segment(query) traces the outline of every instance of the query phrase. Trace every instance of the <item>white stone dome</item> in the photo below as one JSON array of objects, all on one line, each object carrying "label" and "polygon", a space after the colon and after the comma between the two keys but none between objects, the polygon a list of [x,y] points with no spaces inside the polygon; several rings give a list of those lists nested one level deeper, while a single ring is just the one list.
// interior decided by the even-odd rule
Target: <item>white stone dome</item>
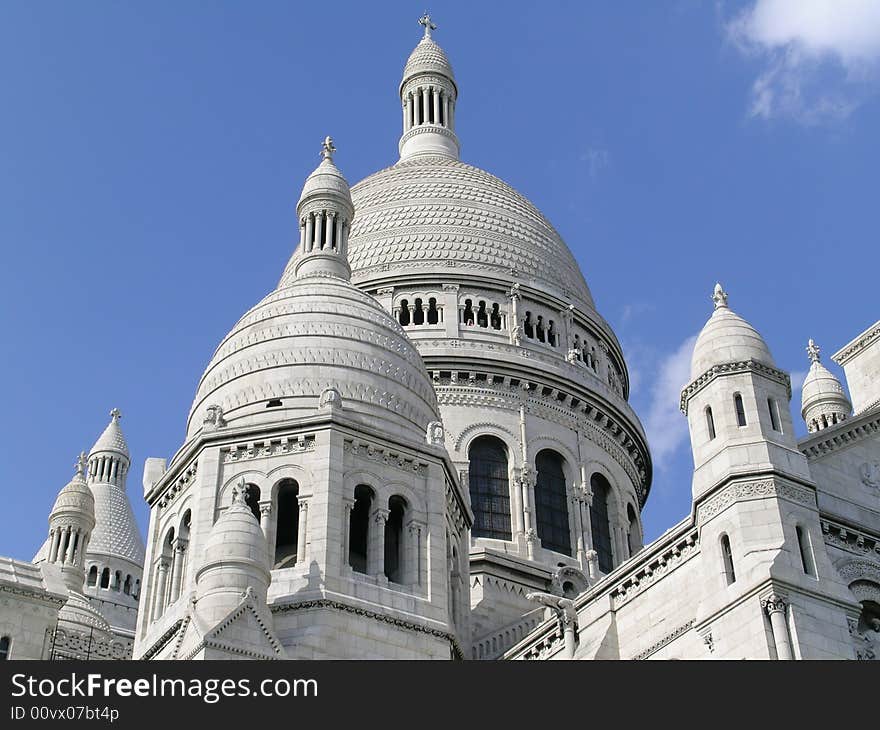
[{"label": "white stone dome", "polygon": [[802,387],[802,415],[810,432],[818,430],[846,419],[852,412],[852,406],[840,381],[819,360],[820,350],[811,339],[807,349],[811,360],[811,365]]},{"label": "white stone dome", "polygon": [[111,628],[108,622],[91,604],[88,598],[79,592],[71,590],[68,595],[68,599],[59,611],[58,616],[58,624],[60,628],[67,628],[86,632],[93,630],[110,634]]},{"label": "white stone dome", "polygon": [[57,523],[67,525],[78,524],[88,531],[93,529],[95,522],[95,504],[94,497],[81,472],[80,472],[59,492],[50,514],[50,524]]},{"label": "white stone dome", "polygon": [[694,380],[714,366],[723,363],[746,361],[752,359],[770,367],[776,368],[774,360],[764,339],[752,325],[727,307],[727,296],[717,284],[714,297],[716,304],[716,308],[698,336],[694,349],[691,362],[691,380]]},{"label": "white stone dome", "polygon": [[338,277],[316,275],[300,278],[276,289],[243,316],[222,341],[201,378],[190,413],[187,438],[193,437],[203,424],[209,406],[220,405],[225,421],[231,425],[267,424],[314,413],[324,390],[335,388],[341,396],[343,412],[372,429],[403,431],[422,441],[428,422],[439,420],[436,397],[422,359],[396,321],[373,298]]},{"label": "white stone dome", "polygon": [[405,66],[401,83],[401,89],[408,79],[418,74],[437,74],[445,76],[454,82],[454,75],[450,61],[443,50],[431,37],[426,35],[417,45],[410,55]]},{"label": "white stone dome", "polygon": [[90,452],[90,456],[103,452],[112,452],[117,453],[123,456],[129,461],[130,455],[126,440],[121,429],[119,422],[119,411],[115,409],[111,413],[111,421],[99,437],[93,446]]},{"label": "white stone dome", "polygon": [[349,186],[345,178],[334,164],[331,157],[327,155],[315,170],[309,175],[304,184],[299,203],[300,206],[307,202],[313,197],[318,196],[322,197],[335,196],[350,207],[352,205]]},{"label": "white stone dome", "polygon": [[571,252],[551,224],[524,196],[492,174],[445,155],[421,155],[407,158],[362,180],[351,190],[355,211],[348,251],[353,281],[360,285],[403,273],[470,274],[530,284],[544,291],[553,292],[583,308],[595,309],[591,293]]}]

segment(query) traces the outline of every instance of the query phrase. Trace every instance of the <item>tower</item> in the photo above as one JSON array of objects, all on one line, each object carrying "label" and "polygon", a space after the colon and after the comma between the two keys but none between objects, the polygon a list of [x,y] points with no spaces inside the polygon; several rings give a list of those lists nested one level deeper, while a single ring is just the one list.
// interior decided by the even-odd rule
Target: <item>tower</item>
[{"label": "tower", "polygon": [[[171,461],[148,460],[143,487],[151,510],[145,577],[135,656],[145,658],[210,658],[217,655],[262,658],[448,658],[462,655],[469,644],[467,538],[472,518],[453,465],[442,445],[443,429],[432,384],[419,355],[400,326],[375,300],[351,284],[346,243],[354,212],[347,182],[333,160],[335,148],[329,136],[322,145],[320,165],[306,180],[297,207],[301,238],[276,288],[241,318],[220,344],[202,376],[190,411],[185,442]],[[182,553],[172,548],[184,533],[187,539]]]},{"label": "tower", "polygon": [[[728,295],[717,283],[713,293],[714,311],[696,340],[691,363],[691,382],[682,390],[681,407],[687,416],[694,459],[693,500],[702,558],[701,596],[695,627],[714,647],[719,657],[816,658],[846,655],[847,647],[847,618],[855,611],[852,599],[829,560],[823,540],[816,492],[805,457],[798,449],[790,414],[790,383],[788,374],[778,368],[761,334],[728,306]],[[830,634],[840,638],[834,647],[813,645],[808,637]]]},{"label": "tower", "polygon": [[642,547],[641,514],[651,484],[651,461],[643,428],[630,405],[627,367],[616,335],[598,311],[575,258],[553,226],[529,200],[497,177],[460,160],[456,114],[459,91],[448,57],[436,41],[433,22],[422,17],[423,35],[405,63],[399,88],[404,120],[398,160],[352,187],[355,216],[349,241],[352,283],[375,297],[412,340],[431,374],[445,430],[445,445],[467,490],[475,521],[469,548],[474,657],[499,657],[513,640],[536,621],[543,609],[527,598],[530,593],[576,594],[621,564]]},{"label": "tower", "polygon": [[87,480],[94,498],[96,524],[86,555],[87,578],[85,592],[110,623],[115,633],[122,637],[133,638],[140,595],[144,554],[143,540],[136,523],[126,489],[126,482],[130,464],[130,452],[120,424],[121,412],[116,407],[110,411],[110,421],[91,449],[88,458]]},{"label": "tower", "polygon": [[811,338],[806,349],[811,362],[810,369],[804,381],[802,391],[802,416],[811,434],[842,422],[852,414],[852,407],[839,380],[820,362],[820,349]]}]

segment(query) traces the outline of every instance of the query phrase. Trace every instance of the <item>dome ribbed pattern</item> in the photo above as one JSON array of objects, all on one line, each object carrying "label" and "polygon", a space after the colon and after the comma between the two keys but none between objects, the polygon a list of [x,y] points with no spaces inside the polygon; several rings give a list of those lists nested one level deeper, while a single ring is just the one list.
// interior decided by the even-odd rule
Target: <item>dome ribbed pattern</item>
[{"label": "dome ribbed pattern", "polygon": [[349,246],[349,255],[353,281],[362,286],[371,281],[417,268],[421,271],[435,267],[438,274],[467,273],[493,276],[511,282],[515,279],[572,300],[583,308],[594,309],[592,296],[573,256],[554,228],[530,202],[510,186],[488,172],[446,156],[419,156],[402,162],[371,175],[351,188],[355,214]]},{"label": "dome ribbed pattern", "polygon": [[[243,316],[219,346],[200,381],[189,419],[188,438],[200,429],[209,405],[220,405],[228,423],[268,423],[313,413],[323,390],[337,388],[347,415],[359,415],[368,425],[388,429],[403,429],[422,440],[429,421],[439,420],[435,393],[421,358],[394,318],[373,298],[340,278],[313,276],[299,279],[274,291]],[[281,406],[267,408],[271,401],[281,401]]]},{"label": "dome ribbed pattern", "polygon": [[443,49],[431,37],[424,37],[411,53],[406,63],[403,74],[402,86],[409,78],[420,73],[434,73],[443,75],[454,81],[454,75],[452,67]]}]

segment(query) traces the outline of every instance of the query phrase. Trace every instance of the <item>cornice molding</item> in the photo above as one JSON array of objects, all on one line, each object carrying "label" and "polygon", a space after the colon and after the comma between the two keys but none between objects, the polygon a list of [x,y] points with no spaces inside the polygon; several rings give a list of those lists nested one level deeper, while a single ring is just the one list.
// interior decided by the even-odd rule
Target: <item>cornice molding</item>
[{"label": "cornice molding", "polygon": [[688,411],[688,401],[699,392],[718,377],[752,372],[764,376],[786,387],[787,395],[791,399],[791,384],[789,374],[753,359],[724,363],[713,366],[694,380],[681,391],[680,409],[686,416]]}]

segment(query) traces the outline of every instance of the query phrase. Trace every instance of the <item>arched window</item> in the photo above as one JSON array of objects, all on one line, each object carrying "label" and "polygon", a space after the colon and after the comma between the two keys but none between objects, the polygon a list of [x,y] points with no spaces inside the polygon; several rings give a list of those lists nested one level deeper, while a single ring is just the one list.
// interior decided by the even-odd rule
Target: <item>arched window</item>
[{"label": "arched window", "polygon": [[436,298],[430,298],[428,307],[427,316],[427,320],[428,324],[437,324],[439,319],[439,315],[438,310],[436,304]]},{"label": "arched window", "polygon": [[526,311],[525,318],[523,324],[523,331],[526,337],[530,338],[534,338],[534,329],[533,325],[531,312]]},{"label": "arched window", "polygon": [[590,510],[590,518],[593,543],[593,549],[597,552],[599,569],[607,574],[613,569],[613,557],[608,509],[608,501],[610,494],[610,485],[604,475],[594,472],[590,481],[593,494],[592,503]]},{"label": "arched window", "polygon": [[416,298],[414,301],[415,305],[414,307],[412,323],[415,325],[423,325],[425,320],[425,315],[422,303],[422,299]]},{"label": "arched window", "polygon": [[261,518],[259,502],[260,501],[261,491],[257,485],[253,484],[246,484],[245,502],[258,522],[260,522]]},{"label": "arched window", "polygon": [[553,320],[549,320],[548,331],[548,341],[550,345],[555,347],[557,343],[556,328]]},{"label": "arched window", "polygon": [[122,576],[121,571],[116,571],[114,576],[113,589],[117,592],[121,590],[122,582]]},{"label": "arched window", "polygon": [[496,330],[500,330],[502,326],[501,317],[498,303],[493,303],[490,318],[490,323],[492,328]]},{"label": "arched window", "polygon": [[123,593],[126,595],[131,595],[132,589],[132,577],[130,574],[126,576],[123,587]]},{"label": "arched window", "polygon": [[295,564],[297,560],[299,521],[298,483],[292,479],[284,479],[279,485],[277,493],[277,516],[274,561],[273,568],[281,568],[291,566]]},{"label": "arched window", "polygon": [[373,492],[371,488],[365,485],[357,485],[354,493],[355,501],[350,513],[349,536],[349,563],[353,570],[362,573],[368,573],[367,557],[368,553],[369,524],[373,498]]},{"label": "arched window", "polygon": [[543,316],[538,315],[537,319],[536,330],[536,336],[539,342],[546,342],[545,331],[545,327],[543,321]]},{"label": "arched window", "polygon": [[9,636],[2,636],[0,639],[0,661],[7,660],[9,656],[10,648],[11,641]]},{"label": "arched window", "polygon": [[569,525],[566,483],[563,467],[563,458],[555,451],[546,449],[539,452],[536,457],[537,477],[535,491],[537,531],[543,547],[567,555],[571,555],[571,537]]},{"label": "arched window", "polygon": [[485,537],[506,540],[511,540],[511,519],[507,453],[504,445],[498,438],[491,436],[480,436],[472,442],[469,451],[469,486],[471,505],[475,519],[472,532],[474,537]]},{"label": "arched window", "polygon": [[815,565],[812,552],[812,547],[810,542],[809,535],[799,524],[796,528],[796,533],[803,572],[807,575],[812,576],[816,575]]},{"label": "arched window", "polygon": [[100,587],[105,589],[109,588],[110,582],[110,571],[108,567],[105,567],[101,574]]},{"label": "arched window", "polygon": [[463,311],[463,324],[471,326],[474,324],[474,313],[472,307],[472,301],[468,298],[465,302],[465,307]]},{"label": "arched window", "polygon": [[627,533],[627,544],[630,558],[640,549],[639,529],[637,516],[632,504],[627,504],[627,511],[628,526]]},{"label": "arched window", "polygon": [[742,397],[738,392],[734,396],[734,401],[737,423],[739,427],[747,426],[747,424],[744,406]]},{"label": "arched window", "polygon": [[488,327],[488,314],[486,309],[486,305],[485,301],[480,301],[478,307],[476,319],[477,325],[481,327]]},{"label": "arched window", "polygon": [[716,432],[715,428],[714,419],[711,407],[706,407],[705,412],[706,416],[707,426],[709,436],[709,440],[713,440],[716,436]]},{"label": "arched window", "polygon": [[410,313],[409,308],[408,301],[404,299],[400,303],[399,322],[402,326],[406,326],[410,324]]},{"label": "arched window", "polygon": [[781,432],[778,409],[775,399],[768,398],[767,402],[772,431]]},{"label": "arched window", "polygon": [[736,581],[736,578],[730,540],[728,536],[723,534],[720,541],[724,574],[728,586]]},{"label": "arched window", "polygon": [[388,504],[389,514],[385,524],[384,547],[384,565],[385,575],[391,582],[404,583],[402,554],[403,550],[403,536],[404,520],[406,509],[406,502],[402,497],[395,495],[390,498]]},{"label": "arched window", "polygon": [[98,569],[96,565],[92,565],[90,569],[88,574],[87,583],[88,586],[96,586],[98,578]]}]

